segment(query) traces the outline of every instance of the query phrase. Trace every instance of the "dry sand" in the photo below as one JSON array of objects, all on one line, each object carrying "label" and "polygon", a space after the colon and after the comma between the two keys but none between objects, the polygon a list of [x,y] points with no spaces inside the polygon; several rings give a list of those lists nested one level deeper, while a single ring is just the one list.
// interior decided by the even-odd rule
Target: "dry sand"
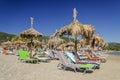
[{"label": "dry sand", "polygon": [[49,63],[47,63],[41,62],[37,64],[23,63],[18,60],[18,56],[12,55],[6,55],[0,54],[0,80],[120,80],[120,56],[108,55],[108,59],[106,63],[102,63],[100,69],[98,70],[96,70],[92,73],[88,73],[84,75],[82,74],[84,73],[78,72],[74,73],[73,71],[67,71],[59,70],[57,67],[58,62],[59,64],[59,60],[53,60]]}]

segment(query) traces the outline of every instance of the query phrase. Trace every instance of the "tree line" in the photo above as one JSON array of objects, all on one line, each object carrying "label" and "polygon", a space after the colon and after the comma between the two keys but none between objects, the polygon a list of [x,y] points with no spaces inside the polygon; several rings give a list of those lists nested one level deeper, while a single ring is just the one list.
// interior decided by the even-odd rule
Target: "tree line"
[{"label": "tree line", "polygon": [[[7,40],[11,41],[13,37],[14,39],[15,35],[16,37],[17,35],[5,33],[6,32],[0,32],[0,43],[4,42],[5,41],[9,41]],[[120,51],[120,43],[111,42],[107,44],[110,44],[108,46],[103,49],[105,50],[109,50]],[[46,39],[47,40],[51,37],[49,36],[44,36],[38,39],[41,41],[45,41],[46,43]],[[63,38],[66,42],[73,41],[74,41],[74,39],[65,37],[62,37],[62,40]]]}]

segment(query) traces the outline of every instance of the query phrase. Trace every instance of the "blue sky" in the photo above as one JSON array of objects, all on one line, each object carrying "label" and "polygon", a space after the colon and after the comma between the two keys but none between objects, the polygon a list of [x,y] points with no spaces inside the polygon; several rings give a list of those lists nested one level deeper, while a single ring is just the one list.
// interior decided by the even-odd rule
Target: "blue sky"
[{"label": "blue sky", "polygon": [[120,1],[118,0],[0,0],[0,32],[6,32],[11,34],[15,34],[19,35],[20,31],[21,33],[22,31],[30,28],[30,17],[33,17],[34,19],[34,28],[40,32],[45,35],[51,35],[57,30],[55,29],[59,29],[64,26],[70,24],[73,20],[73,8],[76,8],[78,12],[78,14],[77,19],[83,24],[90,24],[94,26],[96,30],[96,34],[97,33],[101,36],[108,42],[120,42]]}]

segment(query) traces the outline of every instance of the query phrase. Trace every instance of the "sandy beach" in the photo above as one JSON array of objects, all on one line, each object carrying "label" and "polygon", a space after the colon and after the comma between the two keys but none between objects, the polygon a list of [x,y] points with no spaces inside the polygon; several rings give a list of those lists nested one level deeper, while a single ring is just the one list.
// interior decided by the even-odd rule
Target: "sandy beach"
[{"label": "sandy beach", "polygon": [[102,63],[100,69],[96,70],[92,73],[86,73],[84,76],[83,73],[79,72],[67,71],[59,70],[57,67],[58,62],[59,64],[59,60],[51,60],[50,63],[40,62],[36,64],[27,63],[23,63],[18,60],[18,56],[12,55],[8,55],[0,54],[0,80],[120,80],[120,56],[110,55],[106,54],[108,55],[108,59],[106,63]]}]

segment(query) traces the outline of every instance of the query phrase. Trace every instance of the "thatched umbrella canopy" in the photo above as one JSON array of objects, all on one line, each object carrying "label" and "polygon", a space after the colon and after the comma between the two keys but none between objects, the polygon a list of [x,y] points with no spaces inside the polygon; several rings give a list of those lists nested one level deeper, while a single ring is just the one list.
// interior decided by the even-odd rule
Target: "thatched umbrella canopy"
[{"label": "thatched umbrella canopy", "polygon": [[58,36],[67,35],[73,35],[75,38],[75,36],[79,36],[79,35],[83,34],[83,25],[79,22],[77,21],[79,20],[74,20],[76,21],[73,21],[70,25],[66,26],[55,32],[54,36]]},{"label": "thatched umbrella canopy", "polygon": [[[30,48],[31,52],[32,52],[33,45],[31,45],[35,43],[33,43],[33,38],[42,37],[42,33],[39,32],[33,28],[33,18],[31,16],[31,28],[20,33],[20,37],[26,38],[30,38],[31,40],[32,41],[28,44],[31,44]],[[30,58],[32,56],[30,53]]]},{"label": "thatched umbrella canopy", "polygon": [[34,40],[35,46],[38,47],[42,47],[42,42],[41,42],[38,40]]},{"label": "thatched umbrella canopy", "polygon": [[11,41],[7,41],[2,43],[2,47],[9,48],[13,47],[13,46]]},{"label": "thatched umbrella canopy", "polygon": [[83,33],[83,37],[88,38],[92,38],[93,35],[95,31],[95,28],[91,25],[85,24],[87,25],[82,25],[84,26],[83,29],[84,30]]},{"label": "thatched umbrella canopy", "polygon": [[92,39],[92,38],[95,31],[95,28],[93,26],[89,25],[84,25],[83,30],[84,30],[83,33],[83,38],[87,39],[86,40],[86,44],[88,45],[92,45],[90,44]]},{"label": "thatched umbrella canopy", "polygon": [[69,26],[64,26],[64,27],[55,32],[54,34],[55,38],[57,36],[67,35],[71,35],[72,34],[70,29]]},{"label": "thatched umbrella canopy", "polygon": [[17,45],[15,44],[20,44],[21,45],[26,43],[20,40],[16,40],[18,41],[13,41],[13,44]]},{"label": "thatched umbrella canopy", "polygon": [[17,49],[21,48],[22,45],[25,45],[25,42],[21,40],[15,40],[11,43],[15,46],[13,47]]},{"label": "thatched umbrella canopy", "polygon": [[48,45],[50,49],[55,49],[61,44],[65,43],[66,42],[62,39],[58,37],[53,37],[48,40]]},{"label": "thatched umbrella canopy", "polygon": [[5,41],[7,42],[3,42],[2,45],[8,45],[6,46],[12,45],[12,42],[10,41]]},{"label": "thatched umbrella canopy", "polygon": [[106,46],[107,46],[107,42],[105,42],[105,40],[101,37],[97,35],[93,36],[91,47],[94,49],[94,47],[99,47],[97,48],[102,47],[102,48]]},{"label": "thatched umbrella canopy", "polygon": [[32,27],[31,28],[20,33],[20,36],[23,37],[29,38],[38,37],[42,37],[42,34],[36,30]]},{"label": "thatched umbrella canopy", "polygon": [[[33,40],[32,46],[35,48],[39,47],[42,48],[42,42],[41,42],[38,40]],[[27,43],[27,47],[29,47],[30,49],[31,45],[31,41],[30,41],[28,42]]]},{"label": "thatched umbrella canopy", "polygon": [[105,41],[103,44],[102,48],[107,47],[109,44]]}]

